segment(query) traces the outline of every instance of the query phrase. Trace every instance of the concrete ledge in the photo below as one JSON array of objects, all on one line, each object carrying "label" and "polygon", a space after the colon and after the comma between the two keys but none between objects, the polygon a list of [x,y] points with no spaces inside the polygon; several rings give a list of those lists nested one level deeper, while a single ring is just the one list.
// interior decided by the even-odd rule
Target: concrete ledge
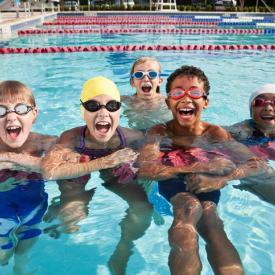
[{"label": "concrete ledge", "polygon": [[11,13],[1,13],[0,28],[0,35],[10,35],[14,32],[21,29],[28,27],[32,27],[36,25],[41,24],[46,20],[52,19],[56,17],[58,12],[50,12],[52,13],[48,13],[40,14],[42,13],[36,14],[38,13],[28,16],[30,17],[25,17],[25,13],[20,14],[22,17],[17,18],[15,17],[15,13],[12,13],[14,17],[12,17]]}]

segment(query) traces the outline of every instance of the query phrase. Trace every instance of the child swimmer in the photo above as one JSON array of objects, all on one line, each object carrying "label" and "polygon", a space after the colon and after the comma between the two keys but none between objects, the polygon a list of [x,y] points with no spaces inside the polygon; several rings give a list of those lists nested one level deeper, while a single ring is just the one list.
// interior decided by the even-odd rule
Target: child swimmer
[{"label": "child swimmer", "polygon": [[171,119],[171,115],[167,111],[167,107],[165,103],[165,97],[160,92],[160,87],[163,83],[163,79],[161,76],[161,66],[157,59],[153,57],[144,56],[137,59],[133,64],[130,73],[130,84],[135,90],[135,94],[130,96],[123,96],[122,100],[125,105],[124,113],[129,119],[128,123],[132,128],[142,130],[150,127],[157,123],[161,123]]},{"label": "child swimmer", "polygon": [[[249,149],[257,156],[269,162],[270,167],[275,160],[275,84],[266,84],[259,87],[254,91],[252,93],[249,99],[249,106],[251,118],[230,126],[226,128],[236,140],[248,146]],[[269,173],[243,179],[239,185],[233,186],[239,189],[250,191],[265,201],[275,205],[275,170],[274,172],[275,165],[272,170],[270,169]]]},{"label": "child swimmer", "polygon": [[[151,138],[155,137],[157,141],[150,145],[146,145],[144,150],[140,154],[140,166],[139,175],[146,178],[159,179],[159,193],[172,203],[173,208],[174,220],[169,232],[169,240],[171,248],[169,259],[169,266],[172,274],[199,274],[202,267],[198,252],[197,230],[205,241],[209,261],[215,274],[244,274],[243,268],[238,253],[226,235],[222,222],[218,215],[216,206],[219,201],[220,192],[214,188],[199,194],[193,185],[189,183],[186,174],[192,172],[191,177],[201,169],[206,169],[205,173],[211,179],[224,173],[223,177],[230,176],[235,178],[260,172],[258,168],[252,169],[245,163],[250,160],[254,164],[253,155],[243,145],[234,143],[230,149],[238,151],[238,160],[244,159],[237,168],[230,165],[228,158],[224,153],[219,151],[233,142],[229,134],[220,127],[201,120],[201,112],[208,107],[209,82],[203,71],[195,67],[189,66],[182,66],[170,75],[167,80],[166,89],[168,95],[166,102],[173,115],[173,119],[164,124],[157,125],[148,130]],[[189,164],[190,171],[179,170]],[[156,161],[149,167],[145,160]]]},{"label": "child swimmer", "polygon": [[14,255],[14,272],[25,274],[25,269],[27,265],[27,253],[35,243],[41,232],[39,228],[39,224],[47,207],[47,195],[44,189],[44,181],[41,175],[41,159],[47,150],[48,151],[55,142],[56,138],[52,136],[31,132],[32,126],[37,118],[38,112],[34,97],[30,89],[20,82],[9,80],[0,83],[0,191],[0,264],[7,264],[10,258]]},{"label": "child swimmer", "polygon": [[[68,217],[68,202],[66,198],[73,197],[75,193],[80,194],[82,203],[85,203],[85,198],[84,194],[80,189],[85,190],[85,180],[81,184],[74,182],[74,178],[89,174],[96,170],[100,170],[100,176],[104,181],[103,186],[107,189],[113,192],[126,201],[129,207],[126,211],[125,215],[119,224],[121,228],[121,237],[116,247],[109,260],[108,265],[112,274],[125,274],[128,261],[131,255],[135,240],[139,239],[150,225],[152,216],[152,208],[142,187],[136,183],[136,171],[132,164],[135,160],[138,154],[128,147],[137,148],[139,142],[143,140],[143,135],[141,132],[125,128],[119,126],[120,106],[120,94],[114,82],[104,77],[100,76],[89,79],[84,85],[80,96],[81,104],[81,109],[86,125],[71,129],[62,133],[56,145],[45,157],[43,161],[43,169],[45,177],[49,179],[63,179],[58,181],[61,194],[61,203],[63,195],[64,207],[67,207],[58,213],[61,222],[73,220],[73,229],[76,229],[76,219]],[[85,212],[82,217],[87,215]]]}]

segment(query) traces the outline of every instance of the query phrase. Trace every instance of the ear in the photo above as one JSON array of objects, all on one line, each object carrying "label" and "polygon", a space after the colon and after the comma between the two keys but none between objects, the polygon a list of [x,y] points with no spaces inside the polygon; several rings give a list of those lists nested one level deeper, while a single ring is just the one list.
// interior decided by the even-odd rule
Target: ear
[{"label": "ear", "polygon": [[168,98],[165,98],[166,106],[167,104],[168,109],[172,109],[170,107],[170,103]]},{"label": "ear", "polygon": [[38,115],[38,111],[37,107],[34,107],[32,111],[33,115],[33,122],[32,123],[34,124]]},{"label": "ear", "polygon": [[204,100],[204,104],[203,109],[207,109],[209,104],[209,99],[208,98]]},{"label": "ear", "polygon": [[160,86],[163,82],[163,78],[160,77],[159,80],[159,84]]},{"label": "ear", "polygon": [[136,87],[134,85],[134,81],[132,77],[131,77],[130,81],[130,85],[133,87]]}]

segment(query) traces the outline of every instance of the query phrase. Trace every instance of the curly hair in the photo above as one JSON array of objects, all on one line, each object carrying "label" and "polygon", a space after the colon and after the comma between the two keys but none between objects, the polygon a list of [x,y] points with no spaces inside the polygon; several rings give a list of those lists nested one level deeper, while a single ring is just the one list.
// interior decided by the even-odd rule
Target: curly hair
[{"label": "curly hair", "polygon": [[166,92],[169,93],[173,81],[179,76],[183,76],[196,77],[204,83],[204,89],[207,97],[209,95],[210,85],[209,81],[207,77],[203,71],[199,68],[192,66],[181,66],[181,67],[175,70],[167,79],[166,88]]}]

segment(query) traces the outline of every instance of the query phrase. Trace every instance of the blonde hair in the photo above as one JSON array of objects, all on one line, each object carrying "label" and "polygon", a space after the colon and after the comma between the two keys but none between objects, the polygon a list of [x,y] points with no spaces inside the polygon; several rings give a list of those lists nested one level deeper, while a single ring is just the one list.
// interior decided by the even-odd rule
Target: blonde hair
[{"label": "blonde hair", "polygon": [[0,82],[0,101],[5,102],[14,102],[15,100],[22,101],[27,101],[31,106],[35,107],[36,105],[34,97],[31,90],[25,85],[22,83],[18,81],[12,80],[8,80],[6,81]]},{"label": "blonde hair", "polygon": [[[144,56],[139,58],[133,63],[133,64],[131,68],[130,75],[130,84],[132,79],[132,75],[134,72],[134,70],[137,65],[142,64],[146,62],[151,62],[149,61],[157,63],[159,67],[159,72],[161,72],[161,66],[159,62],[155,57]],[[159,93],[160,93],[160,88],[158,85],[156,92]]]}]

